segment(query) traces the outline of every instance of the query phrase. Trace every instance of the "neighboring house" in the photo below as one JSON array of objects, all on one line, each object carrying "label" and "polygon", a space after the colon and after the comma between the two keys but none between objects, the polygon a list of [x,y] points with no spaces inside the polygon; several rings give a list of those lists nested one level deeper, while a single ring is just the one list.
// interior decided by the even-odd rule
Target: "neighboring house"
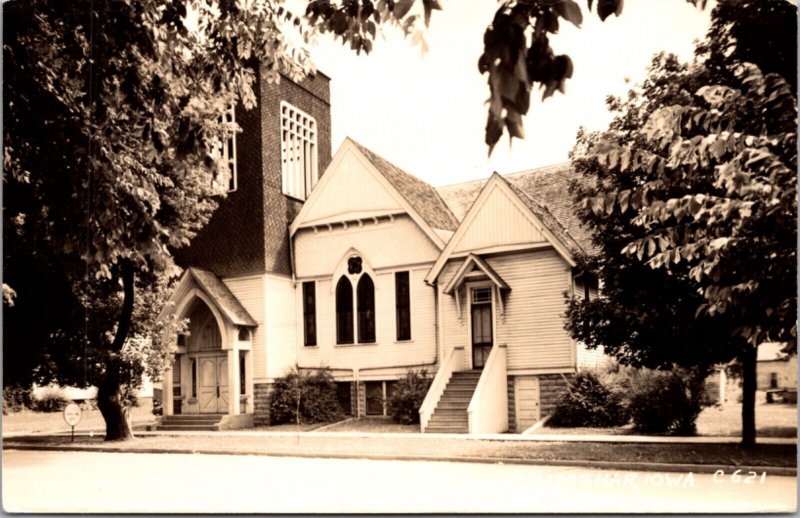
[{"label": "neighboring house", "polygon": [[340,404],[353,416],[387,415],[387,403],[396,381],[410,369],[427,369],[435,378],[421,410],[422,431],[485,432],[523,431],[549,413],[568,378],[581,366],[592,366],[602,353],[579,348],[564,329],[565,292],[596,296],[596,286],[575,267],[577,254],[594,252],[585,231],[579,225],[567,188],[575,174],[567,164],[436,189],[402,170],[348,138],[331,159],[329,79],[321,74],[298,85],[284,77],[279,85],[259,84],[257,109],[234,114],[243,131],[233,144],[231,191],[204,230],[176,259],[187,269],[172,298],[174,312],[190,319],[190,335],[175,337],[175,361],[164,377],[164,414],[215,414],[231,427],[267,423],[269,385],[296,365],[302,369],[330,368],[338,385]]},{"label": "neighboring house", "polygon": [[762,343],[758,348],[757,359],[757,390],[779,390],[786,389],[797,390],[797,359],[796,355],[788,355],[782,352],[785,343],[770,343]]}]

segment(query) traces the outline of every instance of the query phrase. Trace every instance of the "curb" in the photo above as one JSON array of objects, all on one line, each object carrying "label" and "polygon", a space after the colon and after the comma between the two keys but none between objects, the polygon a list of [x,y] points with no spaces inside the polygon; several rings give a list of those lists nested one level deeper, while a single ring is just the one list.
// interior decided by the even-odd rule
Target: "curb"
[{"label": "curb", "polygon": [[797,468],[770,466],[743,466],[712,464],[684,464],[602,461],[526,459],[494,457],[460,457],[452,458],[418,455],[360,454],[333,453],[233,451],[214,449],[203,450],[147,448],[127,449],[107,446],[95,447],[56,445],[3,444],[3,450],[46,451],[70,451],[112,453],[232,455],[237,456],[250,456],[341,459],[416,461],[497,464],[544,466],[577,467],[607,470],[675,472],[687,473],[712,474],[722,470],[727,476],[737,471],[745,474],[749,472],[764,473],[775,476],[797,477]]}]

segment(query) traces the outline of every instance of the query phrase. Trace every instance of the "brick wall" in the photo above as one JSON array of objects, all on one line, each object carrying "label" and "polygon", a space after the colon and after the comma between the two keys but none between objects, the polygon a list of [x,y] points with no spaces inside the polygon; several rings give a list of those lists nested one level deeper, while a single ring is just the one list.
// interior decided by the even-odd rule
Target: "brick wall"
[{"label": "brick wall", "polygon": [[570,379],[574,374],[549,374],[545,375],[539,375],[540,401],[541,417],[549,416],[553,411],[560,398],[562,392],[566,390],[567,383],[566,379]]},{"label": "brick wall", "polygon": [[259,107],[263,123],[261,129],[261,146],[263,186],[263,196],[265,212],[274,216],[266,219],[264,228],[263,255],[267,271],[289,275],[291,271],[287,228],[300,209],[302,202],[282,194],[280,111],[280,102],[284,100],[315,118],[317,124],[318,170],[321,175],[332,159],[329,78],[319,73],[315,78],[306,80],[299,84],[283,77],[279,84],[260,84],[261,102]]},{"label": "brick wall", "polygon": [[262,384],[254,384],[254,426],[264,426],[269,424],[269,397],[272,384],[264,383]]},{"label": "brick wall", "polygon": [[366,416],[366,391],[364,382],[360,381],[353,383],[355,392],[355,399],[357,412],[356,415],[360,418]]},{"label": "brick wall", "polygon": [[508,419],[509,433],[516,433],[516,419],[515,396],[515,379],[512,375],[507,378]]},{"label": "brick wall", "polygon": [[237,106],[236,119],[243,131],[237,135],[237,190],[220,199],[219,206],[205,228],[197,235],[188,248],[176,251],[176,261],[182,266],[195,266],[210,270],[221,276],[261,272],[265,271],[287,275],[291,274],[288,237],[288,227],[303,203],[283,195],[280,150],[280,103],[283,99],[316,118],[317,124],[319,170],[321,174],[331,161],[331,134],[329,79],[323,73],[297,84],[283,76],[279,84],[268,84],[262,80],[263,74],[258,76],[256,84],[257,104],[254,109],[245,110],[243,106]]}]

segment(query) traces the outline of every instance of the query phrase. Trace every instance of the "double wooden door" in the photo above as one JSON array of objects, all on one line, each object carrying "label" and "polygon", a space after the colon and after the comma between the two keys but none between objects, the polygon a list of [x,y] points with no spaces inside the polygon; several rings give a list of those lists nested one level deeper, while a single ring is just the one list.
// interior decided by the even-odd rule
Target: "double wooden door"
[{"label": "double wooden door", "polygon": [[207,356],[198,358],[200,368],[199,393],[200,413],[227,413],[229,405],[228,361],[226,356]]}]

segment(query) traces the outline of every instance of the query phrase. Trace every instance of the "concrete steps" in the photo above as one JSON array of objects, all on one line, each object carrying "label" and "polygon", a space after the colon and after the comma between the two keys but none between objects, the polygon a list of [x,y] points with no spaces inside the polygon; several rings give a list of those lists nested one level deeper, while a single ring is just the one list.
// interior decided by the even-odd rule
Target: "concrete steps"
[{"label": "concrete steps", "polygon": [[219,424],[225,414],[179,414],[181,415],[164,416],[161,421],[156,427],[157,430],[168,431],[216,431],[220,429]]},{"label": "concrete steps", "polygon": [[448,383],[437,406],[432,415],[425,432],[430,433],[468,433],[468,420],[467,409],[481,375],[481,371],[466,371],[464,372],[455,372]]}]

